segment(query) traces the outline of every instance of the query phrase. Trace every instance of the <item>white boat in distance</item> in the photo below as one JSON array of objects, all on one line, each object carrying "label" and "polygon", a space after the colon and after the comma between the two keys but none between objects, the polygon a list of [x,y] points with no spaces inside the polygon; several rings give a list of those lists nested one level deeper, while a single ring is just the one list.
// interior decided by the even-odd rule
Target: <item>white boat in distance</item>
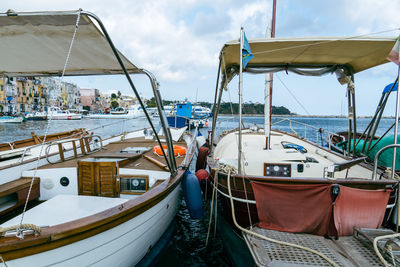
[{"label": "white boat in distance", "polygon": [[1,117],[0,118],[0,123],[19,123],[23,122],[24,118],[22,117],[17,117],[7,116],[3,116]]},{"label": "white boat in distance", "polygon": [[50,107],[47,113],[47,118],[53,120],[78,120],[82,119],[82,115],[80,114],[72,113],[68,110],[61,110],[60,108],[56,107]]},{"label": "white boat in distance", "polygon": [[137,105],[132,105],[126,110],[122,108],[118,108],[121,110],[116,111],[112,111],[108,114],[90,114],[86,116],[87,118],[96,119],[121,119],[140,118],[144,118],[145,116],[143,110],[139,104],[135,104]]},{"label": "white boat in distance", "polygon": [[42,112],[37,111],[33,112],[26,114],[25,118],[28,120],[47,120],[47,112]]}]

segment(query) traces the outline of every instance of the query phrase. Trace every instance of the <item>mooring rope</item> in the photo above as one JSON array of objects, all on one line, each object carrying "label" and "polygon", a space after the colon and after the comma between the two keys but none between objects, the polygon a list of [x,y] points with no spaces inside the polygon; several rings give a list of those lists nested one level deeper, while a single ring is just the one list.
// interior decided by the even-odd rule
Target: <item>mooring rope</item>
[{"label": "mooring rope", "polygon": [[[210,206],[210,212],[208,228],[207,233],[205,245],[207,248],[209,237],[209,236],[211,228],[212,219],[214,208],[214,200],[216,195],[217,185],[215,184],[218,184],[218,174],[219,170],[216,170],[215,173],[214,177],[215,177],[213,185],[212,196]],[[217,209],[217,207],[215,204],[215,209]],[[216,224],[216,221],[215,222]]]}]

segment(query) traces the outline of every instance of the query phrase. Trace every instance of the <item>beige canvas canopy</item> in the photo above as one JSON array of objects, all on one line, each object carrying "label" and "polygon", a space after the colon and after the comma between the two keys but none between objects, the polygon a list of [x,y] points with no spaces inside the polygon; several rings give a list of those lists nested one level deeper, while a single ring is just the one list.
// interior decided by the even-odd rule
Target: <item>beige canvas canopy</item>
[{"label": "beige canvas canopy", "polygon": [[[0,13],[0,75],[11,76],[36,76],[61,75],[73,35],[79,11],[67,11],[69,12],[12,13]],[[81,13],[79,24],[66,70],[65,75],[95,75],[124,73],[104,35],[94,23],[88,13]],[[119,52],[121,58],[128,72],[133,73],[140,73],[141,71]]]},{"label": "beige canvas canopy", "polygon": [[[395,43],[395,38],[352,38],[348,37],[338,38],[322,38],[289,38],[257,39],[248,40],[254,57],[249,63],[247,68],[253,68],[269,66],[309,66],[326,66],[341,65],[351,67],[353,74],[381,64],[388,62],[386,58]],[[233,66],[239,66],[240,50],[240,45],[238,40],[227,42],[223,47],[220,54],[221,64],[221,69],[223,74]]]}]

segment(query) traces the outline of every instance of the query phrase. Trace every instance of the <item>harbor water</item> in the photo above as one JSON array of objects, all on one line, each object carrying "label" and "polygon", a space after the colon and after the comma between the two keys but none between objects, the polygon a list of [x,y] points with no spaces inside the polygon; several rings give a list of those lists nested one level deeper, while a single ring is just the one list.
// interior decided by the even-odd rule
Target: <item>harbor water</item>
[{"label": "harbor water", "polygon": [[[210,239],[207,246],[205,246],[209,221],[209,209],[207,204],[203,204],[206,212],[201,220],[191,220],[184,201],[182,200],[177,216],[175,233],[165,249],[160,256],[157,266],[229,266],[231,265],[223,250],[222,242],[218,236],[218,232],[214,237],[214,230],[211,226],[211,232]],[[148,123],[144,118],[132,119],[85,119],[74,121],[69,121],[55,120],[50,122],[46,121],[27,121],[20,124],[0,124],[0,142],[5,143],[32,137],[31,136],[32,131],[37,135],[66,131],[78,128],[84,128],[104,137],[119,134],[127,131],[149,127]],[[324,131],[335,132],[346,131],[348,127],[348,122],[346,118],[320,117],[296,117],[292,118],[286,117],[273,117],[273,127],[305,137],[314,141],[319,140],[322,131],[319,129],[324,129]],[[238,127],[238,118],[230,116],[221,116],[217,123],[217,133],[234,128]],[[263,117],[252,116],[243,118],[245,127],[263,127],[264,119]],[[377,131],[376,135],[381,135],[389,127],[394,123],[394,119],[383,118]],[[361,118],[357,120],[357,131],[362,132],[371,120],[370,118]],[[199,131],[206,137],[211,129],[211,122],[208,128],[203,128]],[[161,128],[155,118],[154,123],[157,129]],[[310,125],[313,127],[308,127],[304,125]],[[295,122],[287,120],[290,119]]]}]

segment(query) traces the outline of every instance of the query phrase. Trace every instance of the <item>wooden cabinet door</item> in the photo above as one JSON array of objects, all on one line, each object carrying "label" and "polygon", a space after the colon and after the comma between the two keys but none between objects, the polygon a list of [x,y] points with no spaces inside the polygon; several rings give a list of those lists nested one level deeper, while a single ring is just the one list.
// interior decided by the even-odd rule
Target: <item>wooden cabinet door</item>
[{"label": "wooden cabinet door", "polygon": [[78,194],[81,195],[97,195],[95,176],[94,170],[94,166],[93,162],[87,162],[82,161],[78,162]]},{"label": "wooden cabinet door", "polygon": [[119,187],[117,181],[116,176],[118,173],[118,163],[116,162],[98,162],[96,165],[97,182],[98,194],[99,196],[108,197],[115,197],[119,196]]}]

